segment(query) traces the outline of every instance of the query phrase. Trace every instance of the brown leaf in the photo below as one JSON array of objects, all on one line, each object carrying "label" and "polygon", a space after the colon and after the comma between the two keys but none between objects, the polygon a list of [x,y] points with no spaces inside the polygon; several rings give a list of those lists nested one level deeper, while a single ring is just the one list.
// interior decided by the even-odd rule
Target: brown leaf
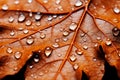
[{"label": "brown leaf", "polygon": [[[6,0],[1,0],[0,7],[1,11],[0,18],[0,79],[8,75],[13,75],[16,73],[26,64],[27,68],[25,72],[25,80],[82,80],[82,70],[90,80],[102,80],[105,73],[105,62],[107,61],[111,66],[115,66],[117,70],[119,77],[120,75],[119,61],[120,55],[120,47],[119,42],[120,34],[119,25],[120,27],[119,20],[119,13],[114,13],[114,6],[119,8],[119,0],[80,0],[82,1],[76,0],[19,0],[14,1]],[[102,47],[103,51],[99,48]],[[30,59],[29,63],[26,62]]]}]

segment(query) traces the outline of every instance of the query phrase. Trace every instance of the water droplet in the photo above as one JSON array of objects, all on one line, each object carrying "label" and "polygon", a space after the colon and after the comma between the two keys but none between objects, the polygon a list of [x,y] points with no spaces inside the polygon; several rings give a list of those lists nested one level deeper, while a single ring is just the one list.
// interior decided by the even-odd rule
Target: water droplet
[{"label": "water droplet", "polygon": [[56,43],[60,41],[59,37],[58,39],[55,39],[55,41]]},{"label": "water droplet", "polygon": [[84,44],[83,49],[87,50],[88,48],[89,47],[85,45]]},{"label": "water droplet", "polygon": [[64,37],[61,39],[65,42],[68,41],[68,38]]},{"label": "water droplet", "polygon": [[41,72],[40,71],[39,76],[43,76],[44,74],[45,73]]},{"label": "water droplet", "polygon": [[19,4],[19,0],[15,0],[14,3],[15,4]]},{"label": "water droplet", "polygon": [[120,9],[118,7],[114,7],[113,11],[115,11],[113,12],[117,14],[120,13]]},{"label": "water droplet", "polygon": [[29,68],[32,69],[33,67],[33,65],[30,65]]},{"label": "water droplet", "polygon": [[7,48],[6,52],[11,54],[13,52],[12,48],[8,47],[10,48]]},{"label": "water droplet", "polygon": [[8,10],[8,6],[9,5],[5,4],[2,6],[2,10]]},{"label": "water droplet", "polygon": [[14,56],[16,59],[20,59],[22,55],[22,53],[18,51],[16,52],[15,52]]},{"label": "water droplet", "polygon": [[81,33],[80,36],[83,37],[85,36],[85,33]]},{"label": "water droplet", "polygon": [[70,58],[71,61],[73,62],[77,59],[75,55],[71,55]]},{"label": "water droplet", "polygon": [[46,47],[45,50],[45,56],[48,57],[52,54],[53,49],[50,47]]},{"label": "water droplet", "polygon": [[46,34],[42,33],[40,33],[40,38],[43,39],[46,37]]},{"label": "water droplet", "polygon": [[117,18],[113,18],[112,20],[114,23],[118,23],[119,22]]},{"label": "water droplet", "polygon": [[60,4],[61,0],[56,0],[56,4]]},{"label": "water droplet", "polygon": [[23,31],[24,35],[25,34],[29,33],[29,30],[25,29]]},{"label": "water droplet", "polygon": [[119,58],[120,57],[120,53],[118,53]]},{"label": "water droplet", "polygon": [[34,43],[34,39],[30,36],[26,39],[26,43],[29,45],[33,44]]},{"label": "water droplet", "polygon": [[41,25],[39,21],[37,21],[36,24],[36,26],[40,27],[39,26]]},{"label": "water droplet", "polygon": [[64,17],[62,16],[61,14],[59,17],[60,19]]},{"label": "water droplet", "polygon": [[58,43],[54,43],[52,46],[55,48],[58,48],[59,46],[59,44]]},{"label": "water droplet", "polygon": [[58,53],[57,56],[60,57],[63,55],[60,53]]},{"label": "water droplet", "polygon": [[58,6],[58,9],[62,11],[63,10],[62,6]]},{"label": "water droplet", "polygon": [[101,40],[101,37],[97,37],[97,40]]},{"label": "water droplet", "polygon": [[39,58],[34,58],[34,62],[38,63],[39,62]]},{"label": "water droplet", "polygon": [[108,39],[108,40],[105,41],[106,45],[109,46],[113,43]]},{"label": "water droplet", "polygon": [[13,32],[12,30],[10,33],[10,36],[14,36],[15,34],[14,30]]},{"label": "water droplet", "polygon": [[82,5],[83,3],[79,0],[77,0],[77,2],[75,4],[76,7],[78,7]]},{"label": "water droplet", "polygon": [[57,19],[57,15],[53,15],[54,20],[56,17]]},{"label": "water droplet", "polygon": [[48,16],[48,19],[46,20],[50,21],[54,18],[52,16]]},{"label": "water droplet", "polygon": [[97,61],[97,60],[94,56],[93,61]]},{"label": "water droplet", "polygon": [[83,53],[83,51],[82,51],[78,49],[77,51],[76,49],[76,53],[79,55],[82,55]]},{"label": "water droplet", "polygon": [[25,28],[19,27],[18,30],[21,31]]},{"label": "water droplet", "polygon": [[64,31],[63,34],[63,36],[68,36],[69,34],[69,32],[68,31]]},{"label": "water droplet", "polygon": [[74,64],[73,67],[74,70],[77,70],[79,68],[78,64]]},{"label": "water droplet", "polygon": [[11,15],[8,20],[8,22],[12,23],[14,20],[14,19]]},{"label": "water droplet", "polygon": [[44,3],[48,3],[48,0],[43,0]]},{"label": "water droplet", "polygon": [[41,19],[41,15],[39,11],[34,17],[36,21],[40,20]]},{"label": "water droplet", "polygon": [[112,30],[113,36],[118,37],[120,34],[120,30],[116,27],[115,26]]},{"label": "water droplet", "polygon": [[95,43],[94,47],[98,47],[98,43]]},{"label": "water droplet", "polygon": [[25,19],[26,18],[24,14],[20,14],[18,18],[18,22],[23,22]]},{"label": "water droplet", "polygon": [[28,0],[28,3],[32,3],[33,0]]},{"label": "water droplet", "polygon": [[77,24],[76,23],[72,23],[69,27],[70,30],[73,31],[77,28]]},{"label": "water droplet", "polygon": [[29,20],[27,20],[25,23],[26,26],[29,26],[33,23]]}]

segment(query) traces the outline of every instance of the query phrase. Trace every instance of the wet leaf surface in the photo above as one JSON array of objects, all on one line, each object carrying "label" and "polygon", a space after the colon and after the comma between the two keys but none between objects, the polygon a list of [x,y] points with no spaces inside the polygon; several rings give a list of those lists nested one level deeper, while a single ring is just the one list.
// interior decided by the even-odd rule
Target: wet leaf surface
[{"label": "wet leaf surface", "polygon": [[106,74],[106,70],[105,66],[106,62],[111,66],[115,67],[117,71],[119,78],[120,76],[120,67],[119,69],[120,63],[120,33],[119,14],[120,9],[119,0],[111,0],[111,2],[108,0],[69,0],[10,0],[12,1],[6,0],[1,0],[0,7],[0,46],[0,79],[8,75],[13,75],[19,72],[24,65],[26,64],[27,67],[24,74],[25,80],[82,80],[83,72],[85,73],[89,80],[102,80],[104,75]]}]

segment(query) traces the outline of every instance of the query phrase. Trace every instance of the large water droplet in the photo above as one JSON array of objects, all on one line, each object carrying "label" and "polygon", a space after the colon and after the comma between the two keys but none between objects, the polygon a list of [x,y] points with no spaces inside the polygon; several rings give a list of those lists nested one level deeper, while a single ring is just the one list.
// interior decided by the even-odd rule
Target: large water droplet
[{"label": "large water droplet", "polygon": [[13,32],[12,30],[10,33],[10,36],[14,36],[15,34],[14,30]]},{"label": "large water droplet", "polygon": [[73,62],[77,59],[75,55],[71,55],[70,58],[71,61]]},{"label": "large water droplet", "polygon": [[8,22],[12,23],[14,20],[14,19],[11,15],[8,20]]},{"label": "large water droplet", "polygon": [[18,18],[18,22],[23,22],[25,19],[26,18],[24,14],[20,14]]},{"label": "large water droplet", "polygon": [[40,20],[41,19],[41,15],[40,12],[36,12],[38,13],[34,16],[36,21]]},{"label": "large water droplet", "polygon": [[120,34],[120,30],[116,27],[115,26],[112,30],[113,36],[118,37]]},{"label": "large water droplet", "polygon": [[16,59],[20,59],[22,55],[22,53],[18,51],[16,52],[15,52],[14,56]]},{"label": "large water droplet", "polygon": [[75,4],[76,7],[78,7],[82,5],[83,3],[79,0],[77,0]]},{"label": "large water droplet", "polygon": [[73,31],[77,28],[77,24],[75,23],[71,23],[71,25],[69,27],[70,30]]},{"label": "large water droplet", "polygon": [[9,5],[5,4],[2,6],[2,10],[8,10],[8,6]]},{"label": "large water droplet", "polygon": [[52,53],[53,49],[50,47],[46,47],[44,52],[46,57],[49,57]]},{"label": "large water droplet", "polygon": [[34,43],[34,39],[30,36],[26,39],[26,43],[29,45],[33,44]]},{"label": "large water droplet", "polygon": [[80,67],[79,66],[78,64],[74,64],[73,67],[74,70],[76,70]]},{"label": "large water droplet", "polygon": [[7,48],[6,52],[8,53],[12,53],[13,52],[12,48],[8,47],[10,48]]},{"label": "large water droplet", "polygon": [[116,14],[120,13],[120,9],[118,7],[114,7],[113,10],[115,14],[116,12]]}]

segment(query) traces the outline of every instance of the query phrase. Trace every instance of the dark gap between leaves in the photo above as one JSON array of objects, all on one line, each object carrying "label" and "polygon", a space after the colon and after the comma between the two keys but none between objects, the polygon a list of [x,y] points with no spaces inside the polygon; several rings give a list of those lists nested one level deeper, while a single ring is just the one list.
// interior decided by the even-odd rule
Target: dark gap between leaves
[{"label": "dark gap between leaves", "polygon": [[86,73],[82,71],[82,80],[89,80],[86,74],[84,74]]}]

